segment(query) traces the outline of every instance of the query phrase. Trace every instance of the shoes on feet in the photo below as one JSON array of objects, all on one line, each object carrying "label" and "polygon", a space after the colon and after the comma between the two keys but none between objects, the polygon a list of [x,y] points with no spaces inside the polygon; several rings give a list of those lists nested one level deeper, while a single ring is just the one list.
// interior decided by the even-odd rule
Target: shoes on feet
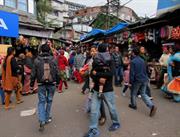
[{"label": "shoes on feet", "polygon": [[39,131],[42,132],[43,132],[45,128],[44,129],[45,123],[41,122],[40,124]]},{"label": "shoes on feet", "polygon": [[156,114],[157,108],[158,107],[153,106],[150,111],[150,112],[149,116],[152,117]]},{"label": "shoes on feet", "polygon": [[89,133],[87,133],[82,137],[99,137],[100,134],[98,130],[96,129],[91,129],[87,132]]},{"label": "shoes on feet", "polygon": [[48,124],[52,122],[52,117],[48,117],[50,118],[46,121],[46,124]]},{"label": "shoes on feet", "polygon": [[141,98],[141,95],[138,95],[138,98]]},{"label": "shoes on feet", "polygon": [[20,104],[24,102],[23,100],[20,100],[15,103]]},{"label": "shoes on feet", "polygon": [[105,124],[106,120],[106,118],[105,117],[101,117],[99,120],[99,125],[102,126]]},{"label": "shoes on feet", "polygon": [[114,123],[110,126],[109,130],[110,132],[115,131],[120,128],[120,124],[118,123]]},{"label": "shoes on feet", "polygon": [[131,104],[129,104],[129,108],[136,110],[137,108],[138,107]]},{"label": "shoes on feet", "polygon": [[122,96],[125,97],[127,95],[124,93],[122,93]]},{"label": "shoes on feet", "polygon": [[58,93],[63,93],[63,91],[61,90],[59,90]]}]

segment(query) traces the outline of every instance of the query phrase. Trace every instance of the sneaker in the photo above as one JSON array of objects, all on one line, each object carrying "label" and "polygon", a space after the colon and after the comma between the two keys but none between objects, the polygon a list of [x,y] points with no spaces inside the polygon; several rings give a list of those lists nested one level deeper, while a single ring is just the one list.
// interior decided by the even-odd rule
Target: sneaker
[{"label": "sneaker", "polygon": [[129,104],[129,108],[136,110],[137,108],[137,106],[133,106],[132,104]]},{"label": "sneaker", "polygon": [[106,120],[106,118],[105,117],[101,117],[99,120],[99,125],[102,126],[105,124]]},{"label": "sneaker", "polygon": [[154,116],[157,110],[157,107],[153,106],[150,111],[150,112],[149,116],[152,117]]},{"label": "sneaker", "polygon": [[138,98],[141,98],[141,95],[138,95]]},{"label": "sneaker", "polygon": [[82,90],[81,92],[84,96],[85,95],[85,91]]},{"label": "sneaker", "polygon": [[150,100],[153,100],[153,97],[149,97]]},{"label": "sneaker", "polygon": [[52,122],[52,118],[50,117],[46,122],[46,124],[48,124]]},{"label": "sneaker", "polygon": [[99,137],[100,134],[98,130],[96,129],[91,129],[87,132],[89,133],[87,133],[82,137]]},{"label": "sneaker", "polygon": [[45,131],[44,130],[45,123],[42,123],[41,121],[39,131],[41,132]]},{"label": "sneaker", "polygon": [[61,90],[59,90],[58,93],[63,93],[63,91]]},{"label": "sneaker", "polygon": [[115,131],[120,128],[120,124],[118,123],[114,123],[110,126],[109,130],[110,132]]},{"label": "sneaker", "polygon": [[125,97],[127,95],[124,93],[122,93],[122,96]]},{"label": "sneaker", "polygon": [[23,100],[20,100],[16,102],[16,104],[20,104],[24,102]]}]

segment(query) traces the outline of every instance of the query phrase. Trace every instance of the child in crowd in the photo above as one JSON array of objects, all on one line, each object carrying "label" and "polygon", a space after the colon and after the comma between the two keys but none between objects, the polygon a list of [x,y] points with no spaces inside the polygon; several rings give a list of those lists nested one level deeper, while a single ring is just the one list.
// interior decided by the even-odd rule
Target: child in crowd
[{"label": "child in crowd", "polygon": [[130,65],[128,65],[127,70],[124,71],[124,86],[123,90],[122,95],[125,96],[125,92],[126,92],[129,86],[129,77],[130,69]]}]

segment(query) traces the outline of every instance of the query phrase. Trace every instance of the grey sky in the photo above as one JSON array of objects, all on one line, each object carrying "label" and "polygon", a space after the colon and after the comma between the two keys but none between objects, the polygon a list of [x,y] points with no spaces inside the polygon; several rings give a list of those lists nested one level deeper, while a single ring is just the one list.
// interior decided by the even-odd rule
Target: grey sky
[{"label": "grey sky", "polygon": [[[157,1],[159,0],[133,0],[128,4],[126,6],[131,8],[140,16],[144,16],[142,17],[146,16],[144,15],[151,16],[156,14],[157,5]],[[82,4],[84,4],[88,6],[96,6],[103,5],[105,4],[107,0],[67,0],[69,1],[76,2]],[[121,4],[123,4],[127,2],[128,1],[130,0],[121,0]]]}]

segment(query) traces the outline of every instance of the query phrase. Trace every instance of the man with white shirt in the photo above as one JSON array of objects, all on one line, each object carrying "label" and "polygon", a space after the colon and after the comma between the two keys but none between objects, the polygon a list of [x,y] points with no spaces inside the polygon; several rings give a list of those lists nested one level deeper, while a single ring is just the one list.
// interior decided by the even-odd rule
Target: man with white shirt
[{"label": "man with white shirt", "polygon": [[[69,53],[69,47],[66,47],[64,51],[64,55],[69,62],[69,56],[70,58]],[[69,66],[66,66],[66,73],[68,80],[70,79],[69,70]]]},{"label": "man with white shirt", "polygon": [[163,82],[164,74],[167,73],[167,69],[168,59],[170,55],[167,47],[165,45],[163,48],[163,53],[160,58],[159,61],[159,62],[161,66],[161,71],[159,80],[158,84],[158,88],[160,88],[162,86]]}]

